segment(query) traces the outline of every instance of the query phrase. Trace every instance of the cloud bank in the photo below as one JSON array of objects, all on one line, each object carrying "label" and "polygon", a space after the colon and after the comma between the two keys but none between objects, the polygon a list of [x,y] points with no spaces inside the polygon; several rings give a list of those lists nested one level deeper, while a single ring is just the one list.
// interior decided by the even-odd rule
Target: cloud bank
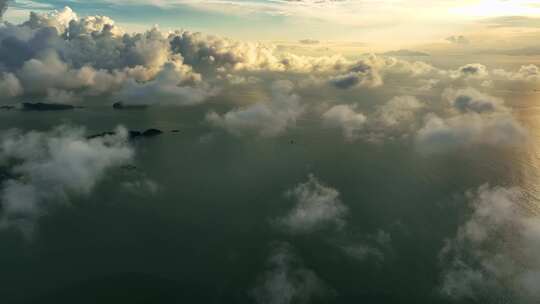
[{"label": "cloud bank", "polygon": [[[421,150],[436,151],[479,144],[512,145],[521,143],[525,133],[509,107],[495,94],[496,90],[535,89],[540,82],[540,71],[536,65],[525,65],[514,71],[491,68],[474,62],[455,68],[442,69],[421,61],[410,61],[388,55],[364,55],[352,60],[341,55],[325,56],[304,56],[280,50],[271,43],[245,42],[183,30],[165,32],[156,27],[140,33],[127,33],[106,16],[78,16],[71,8],[45,13],[33,13],[21,24],[1,23],[0,31],[0,103],[7,104],[31,100],[91,106],[95,103],[111,104],[120,100],[127,105],[182,106],[219,105],[206,109],[205,123],[237,136],[277,137],[297,126],[303,118],[316,116],[321,125],[340,129],[345,140],[351,142],[368,138],[414,138]],[[453,41],[460,42],[465,38],[455,35]],[[394,95],[382,99],[387,92]]]}]

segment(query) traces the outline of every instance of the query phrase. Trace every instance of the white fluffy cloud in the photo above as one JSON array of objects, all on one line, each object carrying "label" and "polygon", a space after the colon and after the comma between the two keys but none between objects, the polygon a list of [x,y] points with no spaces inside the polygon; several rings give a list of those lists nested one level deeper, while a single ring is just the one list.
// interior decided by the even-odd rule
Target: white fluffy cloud
[{"label": "white fluffy cloud", "polygon": [[122,127],[118,127],[115,134],[92,139],[86,139],[84,129],[61,126],[48,133],[36,132],[23,133],[17,130],[9,130],[0,136],[0,162],[8,171],[10,178],[3,181],[0,196],[0,201],[2,208],[1,226],[17,225],[30,233],[34,220],[46,211],[48,205],[65,201],[73,194],[89,194],[95,186],[103,177],[106,170],[112,167],[121,165],[131,160],[134,152],[127,142],[127,130]]},{"label": "white fluffy cloud", "polygon": [[[184,65],[176,65],[172,63],[167,63],[154,79],[148,81],[143,83],[136,82],[135,80],[129,80],[117,96],[124,104],[145,105],[161,104],[162,105],[191,105],[200,103],[209,97],[215,95],[217,91],[209,87],[207,84],[200,82],[200,78],[196,75],[192,74],[190,69],[186,69]],[[197,83],[197,85],[186,85],[186,83]]]},{"label": "white fluffy cloud", "polygon": [[424,125],[416,134],[416,140],[420,150],[427,153],[449,150],[479,144],[497,146],[517,146],[525,142],[527,138],[527,132],[513,116],[510,110],[504,104],[502,100],[471,89],[463,90],[447,90],[444,95],[455,113],[448,117],[441,117],[435,114],[426,114]]},{"label": "white fluffy cloud", "polygon": [[449,241],[441,253],[442,262],[445,268],[441,291],[448,296],[458,299],[472,299],[483,302],[505,298],[514,298],[516,303],[537,303],[540,299],[540,293],[537,287],[540,282],[540,219],[536,216],[528,213],[524,208],[527,199],[518,188],[491,187],[484,185],[475,191],[467,193],[472,212],[466,221],[459,228],[455,237]]},{"label": "white fluffy cloud", "polygon": [[352,105],[338,105],[334,106],[325,112],[322,116],[325,124],[330,127],[337,128],[342,128],[344,137],[348,140],[354,140],[359,136],[359,132],[363,127],[367,119],[365,115],[361,113],[355,111],[356,106]]},{"label": "white fluffy cloud", "polygon": [[346,223],[345,218],[348,212],[348,208],[341,202],[338,191],[321,183],[315,176],[310,175],[308,181],[300,184],[285,194],[294,201],[295,205],[289,213],[282,217],[276,220],[276,224],[295,234],[300,233],[309,233],[328,226],[332,226],[340,230]]},{"label": "white fluffy cloud", "polygon": [[328,295],[329,291],[327,285],[313,271],[302,266],[301,262],[293,253],[290,245],[286,244],[279,244],[273,251],[268,260],[268,270],[258,277],[258,286],[252,292],[252,294],[258,304],[279,304],[302,303],[310,303],[315,299],[323,298]]},{"label": "white fluffy cloud", "polygon": [[11,73],[5,73],[0,76],[0,95],[8,97],[14,97],[19,95],[22,94],[23,90],[21,85],[17,77]]},{"label": "white fluffy cloud", "polygon": [[[271,44],[242,42],[215,36],[185,31],[165,32],[156,27],[141,33],[127,34],[109,18],[102,16],[80,17],[68,7],[61,11],[42,14],[33,13],[27,22],[18,25],[2,23],[0,30],[0,101],[9,103],[29,97],[50,102],[70,103],[99,102],[110,104],[114,101],[140,105],[199,105],[208,100],[234,102],[234,109],[224,107],[224,113],[209,112],[206,121],[235,135],[277,136],[296,125],[301,115],[308,112],[320,112],[322,102],[329,100],[336,104],[351,104],[353,99],[359,106],[334,106],[323,114],[323,123],[343,128],[344,135],[349,140],[356,139],[364,128],[368,137],[403,138],[415,133],[420,146],[460,146],[487,142],[496,145],[520,141],[524,132],[502,101],[466,87],[504,87],[511,82],[533,88],[540,80],[540,71],[536,65],[524,66],[517,71],[491,70],[480,64],[468,64],[456,69],[440,69],[421,61],[408,61],[388,56],[368,55],[354,61],[338,55],[313,57],[289,53]],[[383,92],[394,92],[398,97],[374,109],[365,108],[356,96],[370,95],[375,99]],[[413,96],[438,94],[446,87],[457,88],[446,91],[445,96],[453,110],[437,108],[437,99],[427,97],[421,103]],[[424,127],[417,132],[420,112],[429,111],[435,114],[426,117]],[[243,94],[236,94],[234,86],[242,87]],[[293,82],[298,84],[293,93]]]},{"label": "white fluffy cloud", "polygon": [[527,139],[527,132],[512,116],[499,114],[487,116],[474,113],[469,113],[447,118],[442,118],[434,114],[427,115],[425,119],[425,124],[417,133],[416,137],[417,143],[421,151],[429,153],[434,152],[439,152],[478,144],[482,144],[496,146],[516,146],[521,144]]},{"label": "white fluffy cloud", "polygon": [[236,135],[251,134],[263,136],[277,136],[296,123],[297,119],[303,113],[304,108],[300,101],[299,96],[293,93],[294,84],[289,81],[277,81],[273,83],[271,91],[271,99],[266,101],[262,101],[240,108],[234,109],[222,115],[212,112],[208,113],[207,120],[215,126],[223,128],[229,132]]}]

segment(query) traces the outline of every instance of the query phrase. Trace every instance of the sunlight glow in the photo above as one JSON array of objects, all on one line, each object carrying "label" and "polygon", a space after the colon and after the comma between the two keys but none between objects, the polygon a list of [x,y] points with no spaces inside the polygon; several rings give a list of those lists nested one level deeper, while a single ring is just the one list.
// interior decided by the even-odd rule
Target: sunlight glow
[{"label": "sunlight glow", "polygon": [[482,0],[470,5],[455,8],[450,10],[451,14],[470,17],[494,17],[503,16],[526,15],[536,15],[540,13],[540,8],[537,1],[521,0],[504,1],[502,0]]}]

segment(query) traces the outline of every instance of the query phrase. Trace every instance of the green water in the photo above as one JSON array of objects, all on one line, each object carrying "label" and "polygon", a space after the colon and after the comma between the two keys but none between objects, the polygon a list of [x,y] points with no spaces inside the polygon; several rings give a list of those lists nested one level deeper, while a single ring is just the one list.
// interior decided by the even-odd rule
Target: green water
[{"label": "green water", "polygon": [[[446,238],[453,237],[467,210],[463,193],[485,183],[506,186],[522,183],[522,169],[515,161],[524,157],[526,152],[485,148],[465,149],[448,154],[425,156],[417,152],[411,139],[370,143],[363,141],[345,143],[339,131],[322,128],[317,121],[308,119],[298,122],[297,127],[276,138],[238,138],[210,128],[204,121],[205,108],[158,108],[145,111],[114,111],[109,108],[89,108],[69,112],[26,113],[5,111],[0,113],[0,129],[13,128],[47,130],[59,124],[85,125],[89,134],[111,130],[119,123],[133,129],[159,128],[166,131],[162,136],[136,141],[135,172],[118,168],[109,171],[90,195],[70,198],[70,203],[56,206],[40,218],[36,235],[29,242],[13,229],[0,232],[0,298],[6,303],[254,303],[252,292],[260,275],[266,270],[269,253],[276,243],[287,242],[293,248],[295,255],[325,283],[330,291],[320,303],[448,303],[437,291],[441,278],[441,268],[437,258]],[[287,213],[293,203],[283,193],[308,179],[309,173],[339,191],[342,202],[349,208],[346,227],[339,232],[329,229],[306,235],[292,235],[273,226],[272,220]],[[340,246],[363,241],[381,229],[391,236],[390,244],[382,249],[385,258],[358,260],[344,253]],[[123,190],[118,184],[133,175],[144,176],[160,185],[156,193],[134,193]],[[529,120],[537,117],[529,110]],[[168,132],[179,128],[179,133]]]}]

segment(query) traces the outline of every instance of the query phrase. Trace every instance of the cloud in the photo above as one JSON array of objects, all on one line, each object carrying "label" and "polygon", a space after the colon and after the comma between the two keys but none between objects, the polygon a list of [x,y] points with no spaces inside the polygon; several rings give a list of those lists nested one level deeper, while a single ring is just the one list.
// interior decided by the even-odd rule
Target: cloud
[{"label": "cloud", "polygon": [[484,113],[505,112],[510,111],[504,104],[503,100],[480,92],[471,88],[466,89],[461,89],[457,90],[453,89],[448,89],[443,92],[443,98],[445,98],[454,109],[461,113],[470,113],[472,112],[480,114]]},{"label": "cloud", "polygon": [[286,243],[276,245],[268,260],[268,270],[259,276],[258,280],[258,284],[251,293],[257,303],[262,304],[310,303],[317,299],[323,299],[331,293],[329,289],[323,281],[317,276],[315,272],[304,267],[301,261],[294,254],[290,245]]},{"label": "cloud", "polygon": [[185,31],[183,32],[177,32],[170,37],[171,51],[175,54],[181,54],[185,63],[193,67],[197,71],[203,73],[220,69],[242,71],[280,71],[303,72],[323,72],[337,70],[342,66],[350,62],[341,56],[329,56],[317,57],[301,56],[289,53],[277,54],[275,45],[269,44],[236,41],[229,39]]},{"label": "cloud", "polygon": [[2,208],[2,216],[0,220],[0,226],[5,227],[17,226],[27,233],[32,233],[34,223],[38,217],[47,212],[47,206],[68,200],[71,195],[88,195],[102,178],[109,168],[124,164],[132,159],[134,152],[127,142],[127,130],[119,126],[114,134],[92,139],[86,139],[84,129],[65,126],[60,126],[47,133],[31,131],[26,133],[16,130],[10,130],[3,133],[0,137],[0,164],[4,165],[11,177],[2,182],[2,189],[0,193],[0,201]]},{"label": "cloud", "polygon": [[328,126],[334,128],[342,128],[344,137],[348,140],[354,140],[359,136],[358,132],[362,129],[367,119],[365,115],[361,113],[355,112],[355,105],[336,105],[331,108],[325,112],[322,116],[324,123]]},{"label": "cloud", "polygon": [[[97,96],[132,99],[134,103],[191,105],[200,103],[217,91],[221,80],[237,76],[232,74],[244,72],[263,72],[312,73],[326,77],[345,71],[353,63],[339,55],[317,57],[303,56],[276,51],[276,46],[269,44],[244,42],[186,31],[164,32],[155,27],[143,33],[127,34],[106,16],[90,16],[80,17],[68,7],[62,10],[45,13],[32,13],[27,21],[17,25],[6,22],[0,29],[0,73],[17,77],[21,90],[13,90],[2,99],[20,96],[41,97],[46,98],[62,91],[62,100],[85,101],[86,97]],[[13,87],[13,77],[9,76],[10,83],[9,87]],[[253,75],[246,75],[247,79],[253,79]],[[214,88],[210,82],[217,83]],[[367,79],[361,83],[368,84]]]},{"label": "cloud", "polygon": [[527,203],[526,198],[518,188],[491,187],[487,185],[483,185],[476,190],[467,193],[467,198],[472,212],[459,228],[455,237],[449,240],[441,252],[441,262],[444,267],[444,274],[440,290],[445,295],[459,300],[470,299],[482,302],[487,302],[503,298],[511,298],[520,303],[537,303],[540,299],[540,293],[537,288],[540,277],[540,220],[537,216],[529,214],[522,209]]},{"label": "cloud", "polygon": [[396,96],[389,101],[385,104],[379,107],[376,114],[377,116],[377,121],[381,123],[387,127],[392,127],[400,125],[404,123],[408,123],[415,118],[415,114],[421,109],[426,106],[421,102],[414,96]]},{"label": "cloud", "polygon": [[367,235],[364,241],[360,242],[353,242],[349,244],[341,246],[341,248],[345,254],[354,259],[360,261],[364,261],[368,259],[371,259],[377,262],[382,262],[385,258],[385,252],[390,248],[392,239],[390,234],[382,230],[378,230],[375,234]]},{"label": "cloud", "polygon": [[[421,122],[417,115],[420,110],[413,101],[393,100],[385,106],[370,106],[353,100],[352,94],[369,94],[375,104],[383,92],[396,96],[435,95],[447,87],[459,89],[474,87],[509,89],[522,86],[534,88],[540,80],[538,67],[534,65],[525,66],[516,71],[498,69],[492,70],[481,64],[468,64],[452,69],[442,69],[421,61],[410,61],[390,56],[365,55],[355,61],[340,55],[312,57],[289,53],[269,43],[252,43],[182,30],[165,32],[156,27],[140,33],[127,33],[117,26],[113,19],[103,16],[79,16],[72,9],[32,14],[26,22],[19,24],[4,23],[0,29],[0,96],[2,102],[11,103],[28,98],[61,103],[78,103],[84,105],[89,102],[108,104],[121,100],[126,104],[195,106],[203,104],[209,100],[219,102],[219,112],[208,111],[205,121],[234,135],[278,136],[296,125],[301,116],[307,113],[319,113],[324,110],[322,123],[342,128],[346,138],[350,140],[357,138],[361,129],[384,138],[391,138],[399,130],[401,139],[414,133]],[[468,120],[467,126],[473,127],[471,121],[476,121],[476,127],[485,131],[459,131],[458,134],[485,134],[487,125],[494,129],[495,121],[515,122],[510,111],[505,114],[489,99],[469,93],[451,104],[452,111],[438,106],[435,100],[423,99],[424,106],[444,122],[453,139],[463,137],[456,135],[457,119]],[[419,142],[431,142],[433,133],[425,128]],[[494,113],[478,112],[481,103],[483,107],[496,106]],[[393,55],[413,54],[402,49]],[[355,108],[338,104],[358,104]],[[328,101],[333,102],[330,106],[322,104]],[[475,110],[480,116],[473,118]],[[432,128],[437,120],[431,120]]]},{"label": "cloud", "polygon": [[315,176],[310,175],[308,181],[300,184],[286,193],[287,197],[294,199],[295,205],[291,211],[286,215],[274,221],[275,223],[290,232],[296,234],[310,233],[328,226],[332,226],[339,230],[346,224],[345,217],[348,212],[348,208],[341,202],[338,191],[321,183]]},{"label": "cloud", "polygon": [[0,0],[0,20],[2,19],[3,15],[7,9],[8,7],[8,0]]},{"label": "cloud", "polygon": [[262,101],[240,108],[234,109],[222,115],[215,112],[209,112],[206,118],[209,123],[213,125],[224,129],[232,134],[239,136],[249,134],[263,136],[276,136],[280,134],[290,127],[295,125],[298,118],[304,111],[304,107],[301,105],[299,96],[293,93],[294,86],[292,82],[284,80],[274,82],[271,89],[271,100]]},{"label": "cloud", "polygon": [[431,55],[429,54],[424,52],[408,50],[406,49],[400,49],[400,50],[384,52],[380,54],[386,56],[411,57],[426,57]]},{"label": "cloud", "polygon": [[462,77],[480,78],[484,78],[488,76],[489,74],[487,70],[486,66],[485,66],[481,64],[467,64],[467,65],[460,67],[457,71],[454,76],[455,78]]},{"label": "cloud", "polygon": [[122,182],[122,184],[121,185],[129,192],[136,195],[139,195],[154,194],[158,192],[160,188],[158,184],[154,181],[150,179],[146,178],[142,178],[144,179]]},{"label": "cloud", "polygon": [[319,40],[311,39],[303,39],[298,41],[302,44],[311,45],[319,44],[320,42]]},{"label": "cloud", "polygon": [[540,28],[540,18],[536,17],[522,16],[502,16],[500,17],[490,18],[482,21],[492,27],[499,28],[507,27],[514,28],[512,27],[531,28]]},{"label": "cloud", "polygon": [[416,144],[421,151],[429,153],[438,152],[479,144],[497,146],[519,146],[527,140],[527,132],[513,116],[510,110],[504,105],[502,100],[479,92],[473,89],[465,89],[461,90],[446,90],[444,96],[457,114],[444,118],[432,113],[425,116],[423,127],[416,134]]},{"label": "cloud", "polygon": [[11,73],[3,73],[0,77],[0,96],[9,97],[13,97],[21,95],[23,91],[21,84],[16,76]]},{"label": "cloud", "polygon": [[356,86],[365,87],[376,87],[382,85],[383,81],[381,75],[371,64],[361,61],[349,69],[347,73],[335,76],[330,79],[330,83],[337,88],[342,89],[349,89]]},{"label": "cloud", "polygon": [[540,68],[533,64],[522,66],[517,72],[507,71],[501,69],[497,69],[493,71],[494,75],[501,77],[504,79],[512,81],[527,82],[536,85],[540,80]]},{"label": "cloud", "polygon": [[475,113],[466,113],[446,118],[442,118],[434,114],[430,114],[425,117],[424,125],[416,134],[416,144],[420,151],[424,153],[428,153],[443,152],[456,149],[468,147],[473,145],[508,146],[518,146],[524,143],[527,137],[527,132],[511,115],[501,114],[487,115],[483,115]]},{"label": "cloud", "polygon": [[[201,103],[217,93],[216,89],[212,89],[206,84],[200,82],[198,78],[193,75],[189,69],[185,70],[183,65],[176,65],[172,63],[166,63],[155,78],[147,82],[141,83],[131,80],[127,82],[120,92],[116,95],[124,104],[133,105],[152,105],[156,104],[165,105],[192,105]],[[196,85],[185,85],[191,82],[199,83]]]},{"label": "cloud", "polygon": [[461,35],[456,35],[458,36],[451,36],[446,38],[445,40],[451,43],[456,44],[465,45],[470,43],[470,42],[465,36]]},{"label": "cloud", "polygon": [[[190,104],[199,102],[201,91],[212,91],[207,84],[202,83],[201,76],[193,72],[191,67],[183,64],[181,55],[171,53],[169,37],[156,28],[143,33],[128,35],[118,28],[110,18],[101,16],[91,16],[80,18],[68,7],[63,10],[44,14],[33,13],[26,23],[19,25],[7,24],[0,29],[0,63],[0,69],[17,77],[22,89],[17,91],[33,96],[50,96],[52,92],[63,92],[63,96],[76,95],[72,100],[78,100],[87,96],[117,94],[128,87],[138,91],[129,96],[139,97],[146,91],[152,91],[165,95],[180,96],[175,104]],[[176,79],[184,85],[181,89],[172,85],[171,64],[177,73]],[[196,82],[202,87],[193,87]]]}]

